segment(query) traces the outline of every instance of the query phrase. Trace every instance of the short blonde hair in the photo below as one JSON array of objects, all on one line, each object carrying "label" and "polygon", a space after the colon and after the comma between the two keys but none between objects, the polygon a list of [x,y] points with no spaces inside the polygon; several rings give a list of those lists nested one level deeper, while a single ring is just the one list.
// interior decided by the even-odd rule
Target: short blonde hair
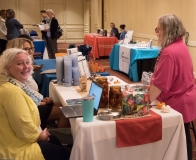
[{"label": "short blonde hair", "polygon": [[[24,38],[15,38],[13,39],[8,41],[6,47],[7,49],[12,48],[18,48],[23,49],[23,46],[25,42],[28,42],[32,48],[33,47],[34,47],[33,43],[31,43],[33,42],[28,39]],[[33,56],[32,54],[31,56]]]},{"label": "short blonde hair", "polygon": [[34,47],[33,43],[29,40],[25,38],[15,38],[13,39],[8,41],[7,45],[6,46],[7,49],[12,48],[19,48],[23,49],[23,46],[25,42],[27,42],[32,46],[30,47]]},{"label": "short blonde hair", "polygon": [[47,8],[46,13],[49,12],[53,14],[54,15],[55,15],[54,11],[52,9],[48,9]]},{"label": "short blonde hair", "polygon": [[7,70],[5,69],[9,68],[17,54],[22,53],[26,54],[28,57],[31,63],[31,59],[28,53],[25,51],[21,49],[17,48],[9,48],[11,49],[6,49],[0,57],[0,74],[4,74],[8,75]]},{"label": "short blonde hair", "polygon": [[184,36],[186,32],[186,31],[181,20],[175,15],[173,14],[166,14],[168,15],[164,15],[159,18],[159,22],[161,27],[162,27],[164,36],[164,38],[160,45],[161,45],[162,49],[166,47],[170,44],[176,39]]}]

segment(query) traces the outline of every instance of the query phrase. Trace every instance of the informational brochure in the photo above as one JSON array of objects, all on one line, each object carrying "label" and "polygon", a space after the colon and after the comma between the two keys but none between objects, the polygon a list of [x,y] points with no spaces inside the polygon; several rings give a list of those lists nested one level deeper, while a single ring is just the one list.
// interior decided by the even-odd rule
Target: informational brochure
[{"label": "informational brochure", "polygon": [[41,74],[51,74],[56,73],[56,69],[47,69],[49,70],[45,70],[40,73]]},{"label": "informational brochure", "polygon": [[41,31],[49,29],[50,27],[48,23],[44,24],[40,24],[39,27]]}]

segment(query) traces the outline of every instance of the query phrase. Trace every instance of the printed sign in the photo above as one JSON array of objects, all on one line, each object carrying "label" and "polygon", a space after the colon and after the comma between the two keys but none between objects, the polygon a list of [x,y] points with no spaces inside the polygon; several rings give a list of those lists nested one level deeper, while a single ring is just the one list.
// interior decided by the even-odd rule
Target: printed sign
[{"label": "printed sign", "polygon": [[121,45],[120,48],[119,53],[120,51],[119,56],[119,70],[127,74],[129,74],[130,60],[130,47]]}]

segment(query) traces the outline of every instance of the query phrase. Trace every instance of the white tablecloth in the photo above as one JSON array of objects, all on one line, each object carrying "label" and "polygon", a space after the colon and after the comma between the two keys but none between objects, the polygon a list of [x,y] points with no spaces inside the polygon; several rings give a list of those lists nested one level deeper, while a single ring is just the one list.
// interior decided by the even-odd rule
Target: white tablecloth
[{"label": "white tablecloth", "polygon": [[45,46],[43,57],[43,59],[49,59],[48,54],[47,48]]},{"label": "white tablecloth", "polygon": [[97,117],[94,117],[94,121],[89,123],[83,122],[82,118],[71,119],[71,124],[72,132],[74,139],[74,145],[72,151],[70,160],[127,160],[131,159],[136,160],[187,160],[186,139],[185,135],[183,119],[181,114],[174,110],[169,113],[162,113],[159,109],[152,108],[153,111],[161,115],[162,119],[162,140],[157,142],[138,146],[121,148],[117,148],[116,133],[116,126],[114,121],[102,121],[97,119]]},{"label": "white tablecloth", "polygon": [[[49,89],[49,95],[53,100],[55,102],[61,102],[63,106],[67,105],[66,101],[67,99],[80,98],[88,94],[88,92],[82,92],[80,90],[79,86],[65,87],[65,85],[59,85],[55,84],[52,82],[50,82]],[[121,86],[121,88],[124,88],[127,83],[115,76],[105,76],[108,78],[109,86]],[[89,91],[90,85],[91,85],[91,81],[88,81],[87,84],[87,91]],[[121,83],[115,84],[113,83],[116,81],[118,80]]]},{"label": "white tablecloth", "polygon": [[[162,113],[159,109],[152,108],[153,111],[161,115],[162,119],[162,140],[157,142],[138,146],[121,148],[117,148],[116,133],[116,126],[114,121],[104,121],[98,120],[95,115],[93,122],[83,122],[83,118],[70,119],[72,132],[74,139],[74,143],[71,155],[70,160],[127,160],[131,159],[136,160],[187,160],[186,140],[182,115],[176,111],[172,109],[170,113]],[[59,100],[64,105],[66,105],[66,100],[73,98],[80,98],[81,96],[78,92],[76,88],[72,87],[68,87],[56,85],[57,84],[50,83],[50,96],[54,99]],[[126,85],[126,83],[121,80],[122,84]],[[114,77],[114,79],[118,77]]]}]

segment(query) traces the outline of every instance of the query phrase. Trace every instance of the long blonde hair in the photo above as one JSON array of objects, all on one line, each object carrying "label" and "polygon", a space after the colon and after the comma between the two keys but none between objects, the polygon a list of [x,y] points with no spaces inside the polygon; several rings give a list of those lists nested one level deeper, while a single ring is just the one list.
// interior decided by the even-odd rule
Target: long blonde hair
[{"label": "long blonde hair", "polygon": [[164,39],[163,40],[160,44],[161,48],[163,49],[173,42],[176,39],[184,36],[186,32],[186,31],[181,20],[175,15],[173,14],[166,14],[168,15],[164,15],[159,18],[159,22],[163,30],[163,35]]},{"label": "long blonde hair", "polygon": [[53,10],[52,9],[48,9],[47,8],[46,13],[48,12],[52,13],[53,16],[55,16],[55,14]]},{"label": "long blonde hair", "polygon": [[[28,42],[32,48],[33,47],[34,47],[33,43],[31,43],[33,42],[28,39],[24,38],[15,38],[13,39],[8,41],[7,45],[6,46],[7,49],[12,48],[18,48],[23,49],[23,46],[25,42]],[[33,55],[29,54],[32,58],[33,61]]]}]

